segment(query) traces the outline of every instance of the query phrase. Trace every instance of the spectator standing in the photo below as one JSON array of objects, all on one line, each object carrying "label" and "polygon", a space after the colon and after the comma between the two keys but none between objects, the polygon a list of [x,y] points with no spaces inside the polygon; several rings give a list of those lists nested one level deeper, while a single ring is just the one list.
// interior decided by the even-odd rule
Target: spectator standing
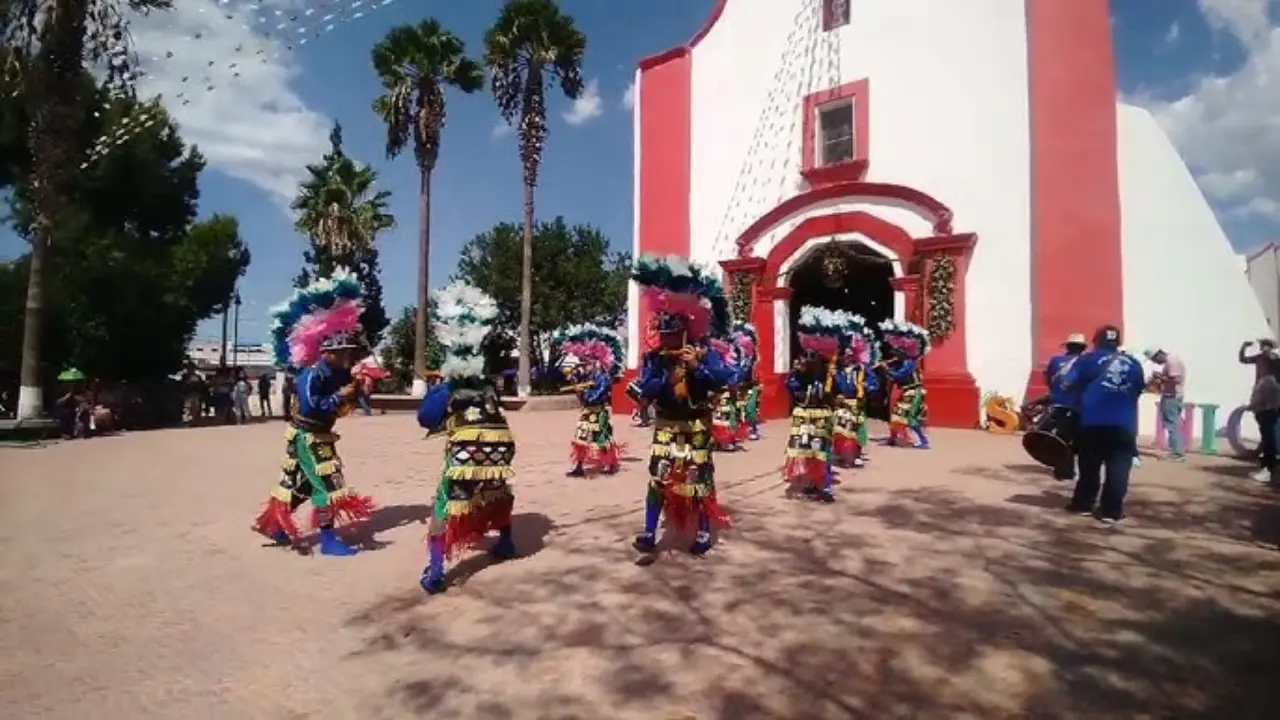
[{"label": "spectator standing", "polygon": [[232,389],[237,424],[246,424],[251,420],[250,397],[252,390],[247,374],[244,369],[239,369]]},{"label": "spectator standing", "polygon": [[272,375],[268,372],[264,372],[258,377],[257,384],[258,397],[260,410],[264,418],[269,418],[273,415],[271,403]]},{"label": "spectator standing", "polygon": [[1158,366],[1152,378],[1158,382],[1160,395],[1159,407],[1162,425],[1165,429],[1168,445],[1167,461],[1181,462],[1185,460],[1184,438],[1182,417],[1183,413],[1186,372],[1185,366],[1181,359],[1160,348],[1146,350],[1146,356]]},{"label": "spectator standing", "polygon": [[1258,351],[1250,354],[1249,348],[1256,343],[1247,341],[1241,344],[1238,353],[1239,363],[1253,365],[1255,369],[1255,383],[1251,394],[1250,409],[1253,413],[1259,430],[1259,460],[1260,468],[1251,475],[1253,479],[1265,483],[1270,482],[1271,470],[1275,465],[1277,456],[1277,443],[1276,432],[1277,422],[1280,418],[1280,403],[1273,402],[1272,394],[1275,378],[1272,368],[1278,358],[1276,341],[1269,338],[1261,338],[1256,341]]}]

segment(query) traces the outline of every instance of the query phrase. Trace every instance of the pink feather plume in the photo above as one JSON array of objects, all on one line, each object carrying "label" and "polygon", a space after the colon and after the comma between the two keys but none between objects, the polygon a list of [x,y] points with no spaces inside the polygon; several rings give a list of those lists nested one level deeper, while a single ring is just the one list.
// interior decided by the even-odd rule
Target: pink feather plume
[{"label": "pink feather plume", "polygon": [[801,334],[799,339],[802,348],[808,352],[812,352],[818,355],[829,359],[837,355],[839,351],[839,340],[835,337],[824,335]]},{"label": "pink feather plume", "polygon": [[726,358],[731,356],[733,352],[733,346],[728,342],[719,338],[714,338],[709,341],[709,346],[718,354]]},{"label": "pink feather plume", "polygon": [[687,332],[690,337],[697,338],[705,336],[711,328],[711,309],[704,299],[697,295],[682,293],[675,293],[655,288],[645,288],[641,289],[641,297],[647,299],[651,309],[671,314],[684,315],[687,319]]},{"label": "pink feather plume", "polygon": [[860,337],[856,337],[851,340],[850,346],[847,352],[853,358],[855,362],[864,364],[870,361],[870,345],[866,338]]},{"label": "pink feather plume", "polygon": [[756,345],[749,335],[743,333],[735,336],[735,343],[739,350],[748,358],[754,357],[756,353]]},{"label": "pink feather plume", "polygon": [[890,335],[885,339],[889,345],[910,357],[915,357],[919,355],[922,349],[920,342],[913,338],[895,335]]},{"label": "pink feather plume", "polygon": [[306,367],[318,361],[320,354],[320,345],[324,339],[340,333],[356,333],[359,329],[360,304],[350,300],[339,300],[331,309],[318,311],[298,322],[289,335],[290,361],[295,367]]},{"label": "pink feather plume", "polygon": [[573,355],[581,360],[591,360],[601,364],[606,371],[613,367],[615,360],[614,354],[609,345],[601,341],[580,341],[566,342],[561,346],[564,353]]}]

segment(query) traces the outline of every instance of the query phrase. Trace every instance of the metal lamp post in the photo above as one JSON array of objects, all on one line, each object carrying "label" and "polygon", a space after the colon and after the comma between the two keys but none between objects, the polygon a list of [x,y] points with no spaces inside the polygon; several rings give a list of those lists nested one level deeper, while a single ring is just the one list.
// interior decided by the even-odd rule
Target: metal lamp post
[{"label": "metal lamp post", "polygon": [[238,368],[238,359],[239,345],[238,341],[239,321],[239,312],[242,301],[237,289],[233,297],[234,312],[232,350],[233,356],[233,366]]}]

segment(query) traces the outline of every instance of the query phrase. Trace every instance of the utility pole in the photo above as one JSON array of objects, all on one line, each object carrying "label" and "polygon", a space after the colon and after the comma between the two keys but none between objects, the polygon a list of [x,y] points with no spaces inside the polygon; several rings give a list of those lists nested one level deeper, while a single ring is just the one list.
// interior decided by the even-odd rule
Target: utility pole
[{"label": "utility pole", "polygon": [[219,368],[225,368],[227,364],[227,347],[228,325],[228,320],[230,308],[230,298],[228,298],[228,302],[224,304],[224,310],[222,316]]},{"label": "utility pole", "polygon": [[236,289],[233,299],[234,309],[233,334],[232,348],[233,356],[233,366],[238,367],[238,360],[239,344],[238,340],[239,322],[239,312],[241,304],[241,297]]}]

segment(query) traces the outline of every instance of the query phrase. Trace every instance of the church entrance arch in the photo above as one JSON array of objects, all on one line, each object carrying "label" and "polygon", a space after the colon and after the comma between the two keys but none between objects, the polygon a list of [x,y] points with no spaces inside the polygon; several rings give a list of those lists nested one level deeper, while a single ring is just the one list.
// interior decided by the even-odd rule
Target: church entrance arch
[{"label": "church entrance arch", "polygon": [[802,307],[810,305],[845,311],[862,316],[871,327],[878,326],[883,320],[898,317],[900,310],[892,282],[901,274],[898,259],[887,251],[856,238],[850,239],[831,239],[805,251],[783,271],[786,285],[790,290],[789,312],[790,360],[797,358],[802,352],[799,343],[798,323]]}]

